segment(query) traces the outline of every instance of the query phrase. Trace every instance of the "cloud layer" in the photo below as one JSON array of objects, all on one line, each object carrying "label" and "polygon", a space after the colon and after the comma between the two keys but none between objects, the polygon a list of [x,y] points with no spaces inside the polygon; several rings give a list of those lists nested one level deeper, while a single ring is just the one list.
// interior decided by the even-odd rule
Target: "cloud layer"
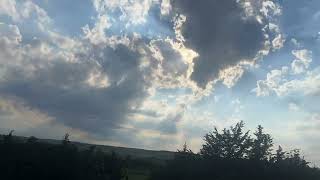
[{"label": "cloud layer", "polygon": [[[298,1],[242,0],[205,0],[201,1],[187,0],[96,0],[81,2],[75,5],[71,2],[30,0],[26,1],[4,0],[0,3],[0,132],[2,133],[14,128],[23,135],[36,135],[42,137],[60,138],[64,132],[69,131],[76,140],[102,144],[109,144],[157,149],[176,150],[178,144],[187,141],[195,151],[201,144],[201,138],[213,125],[224,127],[244,119],[252,129],[259,123],[274,133],[274,124],[281,122],[288,133],[279,135],[283,142],[294,141],[289,135],[298,134],[307,138],[310,127],[317,122],[304,120],[319,111],[318,106],[320,74],[318,59],[320,55],[318,29],[319,14],[315,4]],[[297,120],[296,124],[292,124],[292,119]],[[312,132],[319,127],[315,125]],[[74,11],[82,13],[74,15]]]}]

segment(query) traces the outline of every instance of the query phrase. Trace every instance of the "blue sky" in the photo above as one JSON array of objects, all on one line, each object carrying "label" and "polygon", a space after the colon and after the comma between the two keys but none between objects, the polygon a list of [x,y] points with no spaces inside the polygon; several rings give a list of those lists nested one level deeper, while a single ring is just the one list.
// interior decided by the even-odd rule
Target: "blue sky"
[{"label": "blue sky", "polygon": [[248,129],[253,129],[260,124],[274,136],[275,145],[281,144],[287,150],[300,148],[307,159],[313,163],[320,164],[320,110],[319,106],[320,92],[320,1],[284,0],[230,0],[226,1],[208,0],[199,2],[191,0],[87,0],[76,2],[69,0],[1,0],[0,8],[0,132],[5,133],[14,128],[17,134],[28,136],[33,135],[44,138],[61,138],[65,132],[69,132],[73,140],[92,143],[107,144],[141,148],[175,150],[186,141],[196,152],[201,146],[203,135],[214,127],[224,128],[242,120],[246,123]]}]

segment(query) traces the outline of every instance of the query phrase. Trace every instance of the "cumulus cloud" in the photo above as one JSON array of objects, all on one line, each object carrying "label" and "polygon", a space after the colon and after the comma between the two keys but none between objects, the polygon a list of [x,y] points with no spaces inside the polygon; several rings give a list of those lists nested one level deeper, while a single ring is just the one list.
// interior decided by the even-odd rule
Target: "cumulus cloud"
[{"label": "cumulus cloud", "polygon": [[[0,25],[1,64],[0,69],[0,95],[20,99],[25,103],[25,107],[44,114],[53,121],[61,124],[61,130],[67,127],[78,130],[82,133],[88,133],[96,138],[107,135],[106,139],[129,140],[123,137],[127,135],[132,137],[132,133],[145,131],[136,127],[128,131],[127,122],[150,94],[150,88],[173,88],[190,86],[189,78],[192,70],[192,57],[197,54],[171,39],[161,39],[147,42],[138,34],[132,35],[107,35],[106,31],[111,27],[113,22],[110,17],[98,14],[95,23],[92,27],[88,25],[83,28],[83,35],[77,38],[72,38],[57,32],[49,27],[35,25],[36,31],[43,32],[42,36],[24,41],[29,36],[23,36],[25,29],[19,29],[19,25],[11,25],[4,23]],[[176,112],[169,112],[160,117],[160,123],[153,123],[154,130],[164,134],[177,134],[177,124],[183,117],[183,110]],[[37,7],[36,18],[41,13],[49,22],[51,21],[43,9],[31,3],[28,7]],[[119,137],[119,132],[127,133]]]},{"label": "cumulus cloud", "polygon": [[289,68],[285,66],[280,70],[273,70],[267,74],[266,80],[261,80],[257,81],[257,88],[254,89],[255,93],[256,91],[257,96],[269,96],[271,92],[275,92],[280,94],[282,88],[279,87],[282,82],[285,81],[285,78],[288,73],[289,69]]},{"label": "cumulus cloud", "polygon": [[17,3],[13,0],[4,0],[0,2],[0,14],[2,14],[14,17],[14,19],[17,19],[16,14],[17,14],[15,6],[16,4]]},{"label": "cumulus cloud", "polygon": [[[148,94],[148,84],[145,80],[145,76],[148,76],[146,71],[140,67],[140,60],[144,55],[140,52],[142,47],[136,42],[129,40],[124,37],[119,37],[105,38],[103,31],[109,26],[103,26],[100,24],[107,24],[102,19],[96,26],[102,29],[93,28],[90,32],[85,32],[83,39],[72,39],[52,31],[48,32],[46,39],[34,39],[30,41],[24,42],[18,26],[12,25],[2,24],[0,28],[1,37],[0,41],[2,61],[0,68],[0,94],[10,96],[22,99],[28,107],[44,113],[64,125],[95,134],[109,134],[116,129],[121,128],[121,124],[127,120],[127,116],[132,110],[132,108],[138,106]],[[108,40],[96,43],[95,33]],[[38,7],[30,2],[29,7]],[[43,30],[41,26],[35,26],[41,30]],[[128,41],[138,44],[128,44]],[[39,12],[44,11],[39,8]]]},{"label": "cumulus cloud", "polygon": [[102,15],[103,14],[108,13],[108,11],[116,12],[119,11],[121,12],[120,17],[119,19],[128,23],[126,23],[127,26],[141,24],[146,22],[146,18],[152,5],[155,1],[149,0],[126,1],[110,0],[93,0],[94,6],[98,13]]},{"label": "cumulus cloud", "polygon": [[291,67],[293,71],[294,74],[299,74],[305,72],[309,67],[312,61],[312,52],[305,49],[301,50],[296,50],[292,51],[292,53],[295,57],[296,59],[292,62]]},{"label": "cumulus cloud", "polygon": [[[229,1],[207,0],[199,2],[191,0],[141,0],[135,1],[93,0],[93,22],[81,28],[79,36],[68,35],[55,24],[44,9],[31,1],[0,1],[0,16],[8,16],[10,20],[3,21],[0,26],[0,95],[10,100],[0,100],[0,110],[5,108],[10,116],[16,118],[18,113],[34,117],[33,113],[47,121],[45,125],[37,124],[45,130],[49,130],[48,121],[63,130],[72,129],[80,138],[95,140],[100,143],[113,139],[126,145],[141,144],[140,140],[149,137],[145,142],[149,148],[158,140],[173,145],[177,139],[187,136],[191,138],[197,133],[203,133],[209,124],[209,114],[190,116],[189,108],[201,99],[211,94],[218,80],[229,88],[233,87],[245,73],[247,65],[253,67],[259,58],[269,53],[270,49],[278,49],[283,46],[284,36],[280,35],[281,31],[275,19],[282,12],[277,4],[270,1],[253,1],[249,0]],[[284,84],[283,78],[286,73],[284,69],[279,72],[271,72],[266,82],[261,82],[261,86],[273,87],[260,94],[267,94],[279,88],[278,84]],[[235,113],[239,113],[244,106],[235,100]],[[16,99],[24,103],[15,109],[10,108]],[[297,60],[303,61],[304,56],[297,55]],[[191,130],[190,126],[198,127],[202,130]],[[165,98],[167,102],[157,102]],[[203,124],[197,123],[196,118]],[[165,91],[170,92],[161,95]]]},{"label": "cumulus cloud", "polygon": [[[292,51],[292,53],[296,58],[292,63],[290,68],[285,66],[280,70],[275,69],[268,73],[266,79],[257,81],[257,87],[252,91],[256,92],[257,96],[268,96],[274,93],[280,97],[300,94],[301,95],[309,95],[311,96],[318,95],[320,91],[319,85],[320,83],[319,79],[320,77],[319,67],[313,68],[315,69],[310,70],[309,65],[312,62],[311,51],[305,50],[298,50],[296,51]],[[302,77],[298,77],[297,74],[303,75]]]}]

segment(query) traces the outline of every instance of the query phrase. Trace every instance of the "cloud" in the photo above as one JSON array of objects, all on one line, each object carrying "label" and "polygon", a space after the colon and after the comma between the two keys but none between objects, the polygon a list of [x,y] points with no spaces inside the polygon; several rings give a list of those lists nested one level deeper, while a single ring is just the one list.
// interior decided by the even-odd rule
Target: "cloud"
[{"label": "cloud", "polygon": [[126,26],[135,25],[141,24],[146,22],[146,18],[152,5],[154,2],[151,0],[146,0],[128,1],[108,0],[93,0],[93,3],[96,10],[100,15],[106,14],[109,11],[116,13],[116,12],[120,12],[120,14],[119,19],[126,22]]},{"label": "cloud", "polygon": [[312,52],[305,49],[301,49],[303,50],[296,50],[292,51],[292,53],[295,57],[296,59],[292,62],[291,67],[293,71],[294,74],[299,74],[305,72],[309,67],[312,61]]},{"label": "cloud", "polygon": [[279,34],[275,37],[276,38],[272,40],[272,45],[274,49],[281,49],[284,45],[285,39],[281,36],[283,35]]},{"label": "cloud", "polygon": [[[147,94],[145,87],[143,78],[138,69],[138,65],[132,64],[131,68],[125,61],[133,61],[139,57],[125,48],[120,46],[115,49],[115,51],[106,49],[106,57],[112,57],[106,60],[102,66],[108,73],[103,74],[113,73],[109,68],[113,69],[114,73],[107,76],[111,84],[107,86],[94,84],[86,85],[85,82],[91,78],[97,67],[93,63],[81,62],[71,63],[58,61],[52,63],[48,66],[35,71],[34,74],[27,78],[21,78],[22,75],[6,78],[7,80],[0,85],[0,92],[3,94],[9,94],[23,99],[31,107],[39,110],[45,113],[66,125],[71,127],[76,128],[95,134],[107,134],[114,129],[121,128],[121,123],[126,121],[128,112],[129,114],[132,106],[138,106]],[[110,61],[116,62],[109,66]],[[101,77],[102,72],[99,72]]]},{"label": "cloud", "polygon": [[164,15],[169,15],[172,9],[172,7],[170,1],[171,0],[162,0],[161,3],[161,14]]},{"label": "cloud", "polygon": [[219,77],[222,81],[224,85],[225,85],[229,88],[233,87],[236,83],[242,76],[244,72],[244,70],[242,66],[238,65],[237,66],[226,68],[225,70],[221,71]]},{"label": "cloud", "polygon": [[300,106],[295,103],[289,103],[288,109],[291,111],[299,111],[300,110]]},{"label": "cloud", "polygon": [[[132,108],[138,106],[148,94],[148,84],[144,79],[147,75],[143,68],[140,67],[140,60],[144,55],[139,51],[145,46],[131,40],[120,37],[113,37],[107,38],[103,32],[107,27],[97,23],[100,29],[99,31],[90,31],[89,37],[95,37],[93,33],[100,33],[99,37],[108,40],[97,43],[84,35],[83,39],[73,39],[55,32],[51,30],[46,33],[46,38],[34,38],[33,40],[23,41],[25,37],[21,35],[18,26],[14,25],[0,24],[0,37],[1,54],[0,79],[1,83],[0,88],[0,95],[5,96],[22,99],[26,106],[37,111],[44,113],[49,117],[67,126],[95,134],[111,134],[113,130],[121,128],[121,124],[127,120],[127,116],[132,110]],[[37,7],[36,14],[47,14],[42,10],[30,1],[29,8]],[[43,26],[35,26],[37,30],[43,31]],[[25,10],[25,18],[32,12]],[[128,44],[128,42],[137,44]]]},{"label": "cloud", "polygon": [[211,81],[218,77],[220,70],[237,65],[241,60],[254,58],[259,50],[263,48],[264,40],[264,35],[262,30],[263,26],[255,20],[244,20],[241,16],[244,12],[243,8],[239,4],[234,1],[215,1],[209,0],[198,2],[190,0],[186,1],[176,0],[172,2],[172,6],[175,13],[182,14],[186,17],[186,20],[181,27],[181,33],[184,38],[186,47],[195,51],[200,55],[194,60],[195,66],[191,77],[199,86],[204,87]]},{"label": "cloud", "polygon": [[276,92],[279,96],[281,93],[283,88],[280,87],[280,84],[284,81],[285,81],[284,77],[288,74],[289,68],[285,66],[280,70],[273,70],[267,74],[266,80],[261,80],[257,81],[257,88],[256,88],[252,91],[256,92],[257,96],[269,96],[271,92]]},{"label": "cloud", "polygon": [[[0,95],[18,99],[24,102],[24,107],[28,108],[33,112],[42,112],[60,130],[55,132],[71,129],[85,139],[89,139],[88,134],[91,136],[91,140],[103,137],[107,140],[113,140],[125,144],[132,140],[126,136],[135,137],[133,133],[145,132],[144,128],[135,127],[131,129],[127,126],[132,116],[150,94],[150,88],[160,87],[164,85],[180,87],[190,85],[183,85],[190,75],[192,67],[189,57],[192,51],[178,45],[171,39],[163,40],[159,39],[149,43],[138,34],[132,35],[109,35],[105,32],[113,25],[111,17],[99,15],[93,27],[87,26],[83,28],[83,36],[73,38],[55,31],[56,28],[46,27],[47,31],[42,36],[24,41],[29,36],[24,36],[24,29],[19,29],[19,25],[9,25],[5,23],[0,25],[0,41],[2,61],[0,68]],[[149,128],[164,135],[177,133],[177,124],[183,117],[183,111],[167,113],[161,117],[159,123],[152,123],[153,128]],[[33,24],[36,31],[44,32],[44,26]],[[157,57],[151,49],[156,49],[162,56]],[[47,129],[47,125],[39,125],[40,129]],[[162,75],[168,77],[159,81]],[[38,7],[38,12],[46,12]],[[52,21],[49,17],[45,16],[47,20]],[[174,83],[175,78],[181,79]],[[29,7],[37,7],[33,4]]]},{"label": "cloud", "polygon": [[[44,137],[47,131],[50,137],[59,138],[65,132],[71,132],[79,140],[93,143],[112,144],[139,147],[176,149],[176,144],[187,139],[200,146],[201,141],[199,137],[209,131],[213,125],[223,126],[241,119],[243,108],[248,107],[239,99],[232,97],[235,101],[226,103],[232,113],[223,117],[226,121],[220,122],[208,111],[211,107],[210,100],[218,82],[229,88],[234,87],[248,69],[257,67],[262,57],[283,47],[287,36],[283,34],[277,18],[282,13],[282,9],[275,1],[255,0],[222,1],[214,0],[195,1],[189,0],[139,0],[135,1],[93,0],[86,13],[95,16],[82,20],[78,17],[79,23],[71,23],[66,27],[58,27],[69,21],[56,23],[60,17],[50,17],[55,10],[42,9],[43,2],[36,4],[31,1],[4,1],[0,3],[0,17],[5,17],[0,23],[0,97],[1,126]],[[308,53],[298,50],[293,52],[295,59],[291,66],[281,68],[269,72],[265,80],[259,80],[256,90],[257,96],[268,96],[272,94],[283,96],[299,93],[307,95],[316,95],[319,91],[319,73],[316,69],[310,70],[311,62]],[[224,104],[229,98],[216,92],[213,97],[221,97],[219,103]],[[39,118],[45,121],[38,122]],[[78,33],[68,32],[74,30]]]},{"label": "cloud", "polygon": [[5,15],[10,16],[14,21],[15,19],[15,21],[19,19],[19,16],[17,12],[16,5],[16,1],[14,0],[4,0],[0,2],[0,15]]},{"label": "cloud", "polygon": [[[252,91],[256,92],[257,96],[268,96],[274,93],[280,97],[297,95],[310,96],[317,96],[320,92],[320,68],[316,67],[309,71],[309,65],[312,61],[311,55],[311,51],[303,50],[298,51],[292,51],[293,55],[297,58],[293,62],[291,68],[285,66],[280,70],[275,69],[268,73],[266,79],[257,81],[257,87]],[[302,75],[302,77],[298,77],[296,74]],[[296,63],[299,62],[300,64]]]}]

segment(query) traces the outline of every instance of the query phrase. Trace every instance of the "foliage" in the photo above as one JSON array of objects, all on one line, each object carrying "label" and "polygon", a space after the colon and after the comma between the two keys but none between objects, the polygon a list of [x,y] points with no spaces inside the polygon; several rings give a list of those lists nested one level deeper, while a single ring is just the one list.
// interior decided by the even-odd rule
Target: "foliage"
[{"label": "foliage", "polygon": [[230,126],[230,129],[223,129],[222,133],[220,133],[216,127],[215,127],[213,132],[206,134],[204,138],[205,142],[205,143],[200,151],[200,154],[207,157],[220,158],[237,159],[241,158],[245,158],[248,154],[251,143],[251,140],[249,135],[249,131],[248,131],[244,133],[243,130],[244,124],[242,120],[241,122],[237,123],[235,127]]},{"label": "foliage", "polygon": [[176,153],[176,158],[168,162],[166,166],[152,172],[152,180],[188,180],[201,179],[224,180],[282,180],[286,179],[295,180],[315,180],[320,179],[320,170],[316,168],[311,168],[301,155],[299,150],[293,150],[289,152],[284,152],[280,145],[275,154],[272,154],[273,141],[271,135],[264,133],[262,126],[258,126],[253,138],[250,138],[249,131],[243,132],[244,124],[242,121],[233,126],[220,132],[215,127],[213,132],[209,133],[204,136],[204,144],[199,154],[189,153],[188,149],[186,145]]},{"label": "foliage", "polygon": [[271,154],[273,143],[273,141],[270,135],[263,132],[263,128],[260,124],[257,128],[257,130],[254,134],[256,138],[252,140],[253,144],[252,143],[251,149],[249,154],[249,158],[251,159],[260,160],[268,160],[268,159],[272,153]]},{"label": "foliage", "polygon": [[8,180],[17,180],[26,179],[41,180],[45,179],[48,180],[66,179],[89,180],[119,180],[128,176],[126,168],[128,168],[126,160],[119,157],[114,153],[110,154],[104,153],[93,146],[86,150],[80,151],[78,149],[75,145],[70,142],[68,133],[65,135],[60,145],[59,144],[39,143],[36,137],[31,137],[26,140],[27,141],[21,142],[15,139],[11,131],[9,134],[4,136],[2,141],[0,141],[0,157],[1,161],[0,166],[1,179]]},{"label": "foliage", "polygon": [[286,152],[279,146],[277,150],[273,151],[273,140],[270,134],[265,133],[262,126],[258,126],[252,137],[250,136],[249,131],[244,131],[244,124],[242,121],[228,129],[226,128],[220,132],[217,128],[204,136],[204,143],[199,153],[194,153],[185,143],[181,149],[177,150],[173,159],[163,163],[157,163],[152,159],[137,159],[130,157],[121,157],[114,152],[110,153],[103,152],[98,146],[92,146],[84,148],[80,148],[72,142],[71,143],[69,134],[65,134],[60,143],[47,143],[40,141],[35,137],[31,137],[22,141],[15,137],[12,131],[0,139],[0,167],[1,179],[10,180],[19,180],[23,179],[44,180],[72,179],[83,180],[113,180],[128,179],[133,180],[137,179],[142,180],[193,180],[197,179],[228,180],[282,180],[286,179],[295,180],[316,180],[320,179],[320,170],[317,168],[311,168],[298,149]]}]

